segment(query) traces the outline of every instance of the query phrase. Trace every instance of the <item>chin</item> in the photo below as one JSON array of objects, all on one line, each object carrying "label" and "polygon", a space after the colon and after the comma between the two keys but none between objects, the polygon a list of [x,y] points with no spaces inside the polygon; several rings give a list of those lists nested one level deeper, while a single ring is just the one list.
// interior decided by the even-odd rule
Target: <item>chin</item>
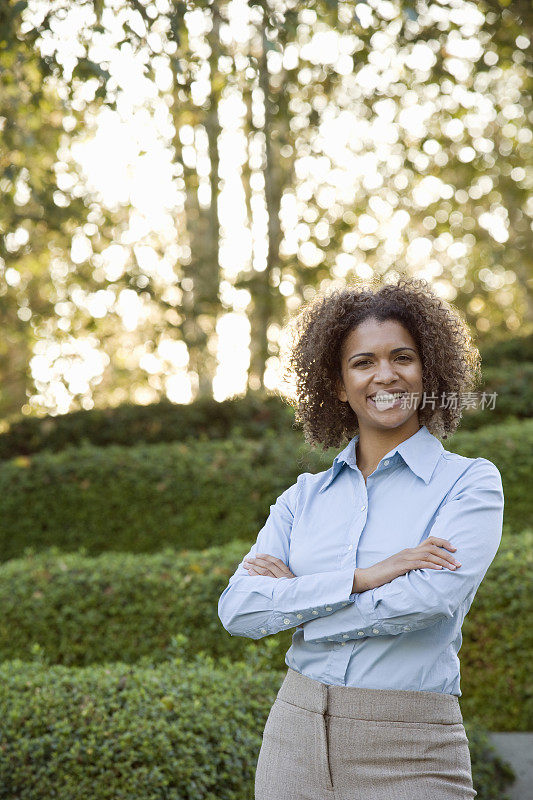
[{"label": "chin", "polygon": [[[380,419],[376,416],[364,418],[363,423],[369,427],[385,429],[393,429],[401,427],[405,425],[416,423],[417,426],[420,426],[417,414],[411,414],[408,416],[401,416],[398,412],[394,413],[390,413],[386,416],[387,412],[382,412],[384,418]],[[361,422],[361,417],[358,418]]]}]

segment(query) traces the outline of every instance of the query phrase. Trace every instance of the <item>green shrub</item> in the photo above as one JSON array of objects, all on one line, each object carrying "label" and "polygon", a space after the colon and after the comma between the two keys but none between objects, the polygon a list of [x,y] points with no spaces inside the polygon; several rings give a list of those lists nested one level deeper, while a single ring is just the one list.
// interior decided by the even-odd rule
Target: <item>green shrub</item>
[{"label": "green shrub", "polygon": [[[292,630],[258,640],[228,635],[217,615],[218,598],[252,542],[234,542],[223,547],[180,553],[168,550],[153,555],[105,554],[94,558],[55,552],[35,554],[23,559],[10,561],[0,566],[0,659],[30,659],[36,646],[48,662],[81,667],[95,662],[116,661],[135,663],[139,658],[150,657],[153,662],[162,662],[175,634],[187,636],[186,651],[190,656],[202,650],[216,658],[243,659],[252,651],[262,658],[265,668],[286,669],[284,658],[292,637]],[[462,704],[467,716],[478,715],[482,723],[493,730],[530,730],[533,724],[533,711],[529,680],[532,633],[528,620],[533,609],[532,573],[533,533],[530,529],[515,535],[506,529],[497,555],[479,589],[463,627],[464,641],[460,652]]]},{"label": "green shrub", "polygon": [[97,446],[120,445],[129,447],[143,443],[163,443],[191,438],[203,440],[224,439],[234,431],[246,438],[261,438],[266,431],[290,431],[294,422],[294,411],[278,394],[249,391],[246,396],[233,398],[220,402],[207,398],[201,398],[190,404],[177,404],[165,399],[157,403],[143,406],[129,403],[103,409],[79,410],[56,416],[16,418],[0,436],[0,459],[8,459],[17,455],[28,455],[44,450],[57,453],[67,447],[87,443]]},{"label": "green shrub", "polygon": [[[224,660],[215,667],[214,660],[198,656],[189,664],[179,657],[154,668],[146,662],[134,667],[119,663],[79,669],[11,661],[0,664],[0,798],[23,800],[48,800],[54,796],[76,800],[202,800],[249,800],[253,795],[253,780],[266,718],[286,672],[259,670],[253,661],[236,665]],[[472,770],[478,800],[508,800],[504,789],[515,776],[509,766],[500,759],[478,723],[464,723],[471,748]]]},{"label": "green shrub", "polygon": [[493,425],[474,431],[458,431],[443,443],[446,449],[468,457],[477,457],[482,456],[492,461],[498,468],[501,474],[505,498],[504,511],[504,521],[513,528],[519,530],[530,524],[533,516],[533,496],[529,489],[533,467],[533,420],[514,421]]},{"label": "green shrub", "polygon": [[504,534],[497,554],[477,592],[471,608],[463,624],[463,643],[459,654],[461,662],[461,705],[463,713],[468,719],[476,717],[490,730],[509,731],[517,730],[528,731],[533,730],[533,694],[528,663],[533,649],[533,631],[530,621],[533,617],[533,528],[513,535],[504,527]]},{"label": "green shrub", "polygon": [[[473,409],[464,408],[460,430],[473,430],[507,420],[512,417],[516,419],[533,417],[533,363],[518,363],[503,367],[491,367],[483,370],[483,385],[477,392],[479,396]],[[481,408],[481,392],[486,392],[485,407]],[[493,400],[488,395],[496,393],[492,409]]]},{"label": "green shrub", "polygon": [[[95,557],[52,551],[30,555],[25,559],[12,560],[0,565],[0,660],[31,657],[31,646],[37,643],[48,661],[69,666],[84,666],[94,662],[119,661],[135,663],[139,657],[151,655],[155,661],[162,661],[173,635],[179,632],[189,637],[187,652],[193,653],[205,648],[212,655],[218,657],[232,652],[232,644],[237,647],[236,655],[242,655],[246,640],[232,638],[223,628],[217,613],[218,599],[247,548],[246,542],[234,542],[224,547],[178,553],[168,548],[155,554],[142,556],[125,553],[108,553]],[[283,657],[277,667],[283,668]]]},{"label": "green shrub", "polygon": [[38,549],[55,544],[67,551],[85,547],[90,555],[106,551],[155,552],[166,546],[202,548],[240,538],[248,539],[260,529],[276,496],[295,480],[299,471],[295,450],[296,440],[291,434],[278,440],[270,434],[261,440],[238,440],[142,445],[132,448],[113,446],[102,448],[89,446],[67,449],[57,454],[40,453],[32,457],[22,456],[0,465],[0,560],[17,557],[28,545]]},{"label": "green shrub", "polygon": [[[216,669],[211,659],[197,659],[189,663],[180,659],[160,666],[115,664],[77,669],[55,666],[47,668],[18,661],[0,664],[0,753],[0,798],[23,800],[48,800],[53,797],[80,800],[246,800],[253,796],[253,778],[266,717],[283,677],[277,672],[258,672],[251,666],[234,667],[228,664]],[[495,762],[495,774],[499,774],[499,765]]]},{"label": "green shrub", "polygon": [[[20,456],[0,465],[0,561],[19,556],[29,545],[36,549],[56,545],[65,551],[85,547],[89,555],[111,550],[152,553],[166,546],[199,549],[237,539],[254,539],[268,516],[270,504],[305,471],[315,473],[330,467],[337,450],[331,449],[325,453],[309,448],[295,432],[277,436],[269,433],[259,440],[232,439],[208,442],[179,442],[153,445],[68,448],[57,454],[41,453],[34,456]],[[454,434],[443,446],[469,456],[486,456],[501,470],[506,498],[505,520],[520,530],[531,517],[533,498],[526,490],[533,460],[533,419]]]},{"label": "green shrub", "polygon": [[485,371],[485,367],[506,366],[514,362],[522,363],[527,362],[533,362],[533,332],[528,334],[509,337],[480,347],[482,359],[482,367]]},{"label": "green shrub", "polygon": [[[250,391],[244,396],[239,396],[220,402],[207,398],[201,398],[189,404],[177,404],[167,400],[145,406],[128,403],[103,409],[79,410],[60,415],[39,417],[16,417],[5,423],[7,429],[0,434],[0,460],[43,451],[58,452],[67,447],[87,443],[97,446],[120,445],[129,447],[144,443],[151,444],[183,440],[188,438],[214,440],[237,434],[245,438],[261,438],[267,431],[285,433],[302,428],[294,420],[294,410],[281,394],[262,391]],[[498,392],[495,409],[490,411],[465,410],[462,425],[464,429],[474,429],[486,424],[489,413],[491,423],[504,421],[509,415],[520,417],[531,416],[531,378],[533,367],[533,334],[506,339],[481,349],[482,357],[483,385],[476,391]]]}]

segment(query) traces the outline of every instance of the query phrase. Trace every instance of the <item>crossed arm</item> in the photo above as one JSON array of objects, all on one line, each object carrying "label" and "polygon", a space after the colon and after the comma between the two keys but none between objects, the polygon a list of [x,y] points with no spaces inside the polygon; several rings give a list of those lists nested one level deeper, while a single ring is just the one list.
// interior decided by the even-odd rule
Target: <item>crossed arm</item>
[{"label": "crossed arm", "polygon": [[231,634],[256,639],[288,629],[321,616],[328,616],[350,603],[354,573],[353,568],[305,575],[298,577],[272,577],[264,575],[249,575],[243,564],[246,559],[253,557],[258,553],[269,553],[288,565],[290,535],[301,475],[296,483],[280,495],[271,507],[269,516],[256,541],[231,578],[218,603],[218,615],[225,629]]},{"label": "crossed arm", "polygon": [[[340,641],[380,635],[394,635],[427,627],[453,616],[464,600],[472,600],[497,551],[501,538],[504,501],[500,475],[492,463],[480,458],[459,479],[450,497],[438,513],[430,534],[448,539],[457,549],[456,554],[462,565],[459,570],[414,569],[377,588],[352,594],[353,569],[307,575],[299,578],[277,578],[247,574],[242,562],[219,601],[219,615],[226,629],[232,634],[257,638],[302,624],[305,642]],[[279,497],[248,556],[252,557],[257,553],[268,553],[288,563],[289,538],[292,521],[291,503],[295,500],[296,484]]]}]

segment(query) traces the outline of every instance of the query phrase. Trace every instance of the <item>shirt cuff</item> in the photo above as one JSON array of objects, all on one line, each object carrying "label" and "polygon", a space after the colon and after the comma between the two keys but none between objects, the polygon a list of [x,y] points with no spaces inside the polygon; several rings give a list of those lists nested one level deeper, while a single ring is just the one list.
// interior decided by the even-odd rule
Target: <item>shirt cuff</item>
[{"label": "shirt cuff", "polygon": [[273,605],[272,622],[281,623],[280,628],[291,628],[309,620],[316,620],[349,605],[353,583],[354,573],[353,567],[333,572],[311,574],[293,578],[282,578],[276,579],[273,589],[272,599]]},{"label": "shirt cuff", "polygon": [[332,625],[332,621],[327,619],[319,619],[311,620],[304,628],[304,642],[338,641],[349,639],[358,639],[368,636],[388,634],[376,612],[372,598],[372,591],[359,593],[351,593],[348,598],[349,602],[349,608],[339,611],[335,618],[335,624]]}]

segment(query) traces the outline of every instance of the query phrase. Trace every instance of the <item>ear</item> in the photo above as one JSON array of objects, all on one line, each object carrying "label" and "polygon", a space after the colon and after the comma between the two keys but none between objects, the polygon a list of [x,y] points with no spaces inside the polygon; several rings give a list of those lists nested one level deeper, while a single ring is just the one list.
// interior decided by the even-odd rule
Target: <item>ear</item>
[{"label": "ear", "polygon": [[341,380],[338,380],[336,386],[336,392],[338,399],[342,402],[347,402],[347,394],[344,388],[344,386]]}]

